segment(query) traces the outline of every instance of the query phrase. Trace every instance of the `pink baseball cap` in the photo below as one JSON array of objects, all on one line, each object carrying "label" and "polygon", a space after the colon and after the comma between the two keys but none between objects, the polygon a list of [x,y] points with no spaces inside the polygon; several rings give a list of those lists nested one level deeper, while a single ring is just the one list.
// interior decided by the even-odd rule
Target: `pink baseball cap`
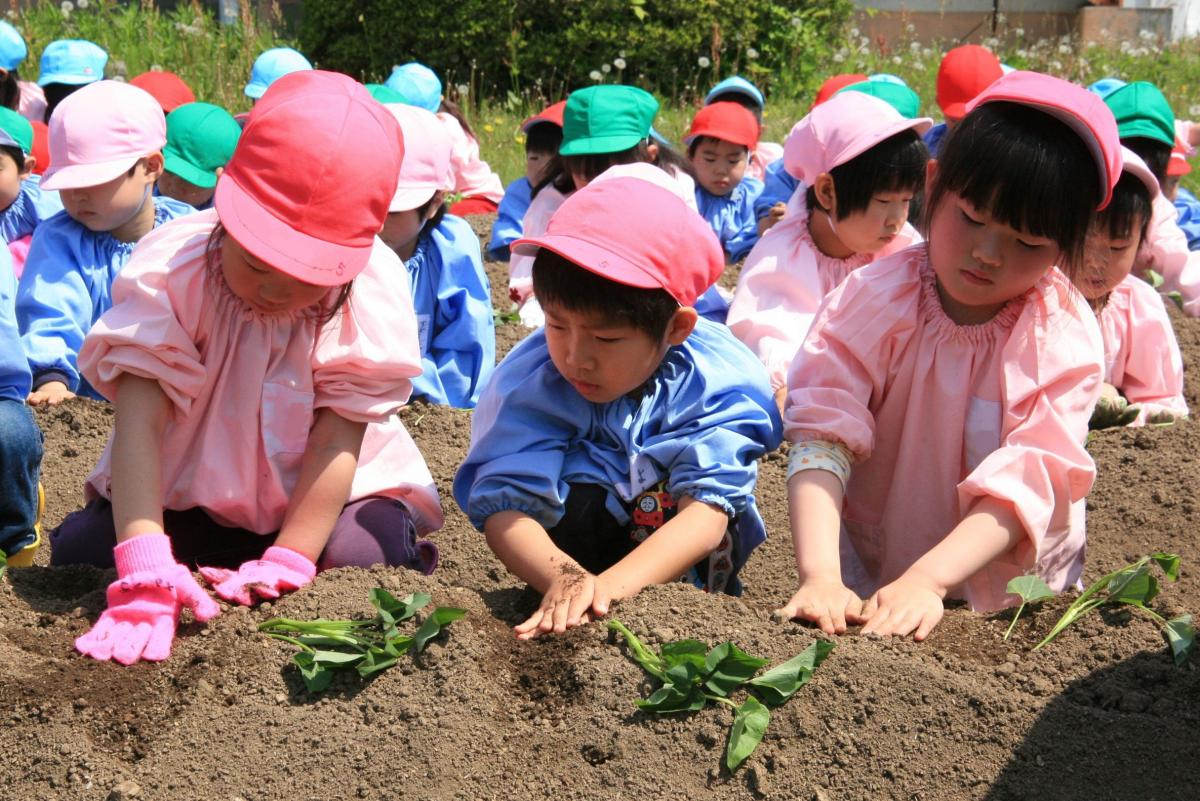
[{"label": "pink baseball cap", "polygon": [[312,70],[289,73],[272,83],[250,113],[239,144],[217,184],[214,203],[223,226],[236,242],[257,258],[299,280],[315,285],[334,286],[349,282],[366,267],[376,236],[385,222],[389,204],[395,192],[404,148],[397,120],[360,83],[343,74]]},{"label": "pink baseball cap", "polygon": [[1141,157],[1125,146],[1121,146],[1122,167],[1123,171],[1128,172],[1138,178],[1146,187],[1152,201],[1160,194],[1160,187],[1157,179]]},{"label": "pink baseball cap", "polygon": [[1101,198],[1096,210],[1104,209],[1111,199],[1113,189],[1120,178],[1122,159],[1117,123],[1111,110],[1098,95],[1065,80],[1030,71],[1014,71],[999,78],[968,104],[966,110],[968,115],[979,106],[989,102],[1008,102],[1030,107],[1052,116],[1065,124],[1081,137],[1095,160],[1100,178]]},{"label": "pink baseball cap", "polygon": [[571,195],[552,216],[542,236],[518,239],[512,246],[512,252],[532,256],[542,247],[604,278],[633,287],[665,290],[682,306],[690,306],[717,281],[724,268],[723,251],[709,224],[670,190],[642,178],[626,176],[595,180]]},{"label": "pink baseball cap", "polygon": [[434,114],[420,107],[398,103],[391,103],[383,105],[396,119],[400,128],[404,145],[404,156],[400,167],[399,178],[388,212],[397,212],[415,209],[430,200],[437,191],[453,189],[451,158],[451,143],[442,124]]},{"label": "pink baseball cap", "polygon": [[88,84],[69,95],[57,106],[49,122],[50,167],[43,176],[42,189],[61,190],[95,186],[109,182],[130,169],[139,159],[162,150],[166,142],[165,116],[157,100],[144,90],[123,82],[103,80]]},{"label": "pink baseball cap", "polygon": [[888,103],[874,96],[859,92],[842,92],[817,106],[794,126],[784,145],[784,168],[790,175],[811,185],[819,175],[847,162],[894,135],[910,128],[920,135],[933,126],[930,118],[907,119]]}]

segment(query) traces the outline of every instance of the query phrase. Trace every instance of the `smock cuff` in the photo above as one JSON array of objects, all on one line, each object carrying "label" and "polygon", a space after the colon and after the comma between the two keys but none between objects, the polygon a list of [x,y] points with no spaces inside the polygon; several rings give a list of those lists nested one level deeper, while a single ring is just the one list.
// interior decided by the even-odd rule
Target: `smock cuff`
[{"label": "smock cuff", "polygon": [[833,474],[839,479],[844,493],[852,470],[849,451],[839,443],[819,440],[809,440],[793,444],[790,452],[787,477],[788,482],[796,473],[808,470],[823,470]]}]

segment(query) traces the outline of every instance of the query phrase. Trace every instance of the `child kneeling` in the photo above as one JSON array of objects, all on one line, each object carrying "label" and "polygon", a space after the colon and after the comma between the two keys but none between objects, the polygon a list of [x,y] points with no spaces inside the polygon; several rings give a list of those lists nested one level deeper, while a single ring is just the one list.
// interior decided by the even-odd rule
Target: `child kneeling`
[{"label": "child kneeling", "polygon": [[535,254],[533,281],[546,316],[546,326],[519,345],[497,369],[474,415],[471,449],[453,484],[456,500],[508,568],[544,595],[538,610],[515,630],[522,639],[560,631],[605,614],[611,601],[631,596],[650,584],[683,579],[711,591],[741,594],[737,572],[766,534],[753,497],[759,457],[779,445],[782,426],[763,367],[725,327],[700,318],[693,305],[723,271],[722,251],[710,228],[674,192],[640,178],[623,177],[595,182],[573,194],[552,217],[543,236],[514,243],[514,253]]}]

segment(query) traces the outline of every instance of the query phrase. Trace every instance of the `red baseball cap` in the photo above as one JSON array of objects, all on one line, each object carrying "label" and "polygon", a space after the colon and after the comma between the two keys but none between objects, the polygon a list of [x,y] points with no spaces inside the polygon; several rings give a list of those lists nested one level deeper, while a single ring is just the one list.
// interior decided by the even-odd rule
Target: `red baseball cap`
[{"label": "red baseball cap", "polygon": [[1101,198],[1096,210],[1106,208],[1122,170],[1121,146],[1115,117],[1104,101],[1097,95],[1077,85],[1061,79],[1031,71],[1013,71],[992,83],[967,105],[966,110],[968,114],[981,105],[990,102],[1010,102],[1030,107],[1054,117],[1072,129],[1084,141],[1096,164],[1100,178]]},{"label": "red baseball cap", "polygon": [[400,127],[390,112],[372,98],[366,87],[344,74],[309,69],[288,74],[273,82],[251,111],[237,148],[216,185],[215,205],[222,224],[239,245],[269,265],[311,285],[334,286],[348,283],[366,266],[378,231],[382,230],[397,183],[404,149]]},{"label": "red baseball cap", "polygon": [[169,113],[179,106],[194,102],[196,98],[192,90],[179,76],[172,72],[160,71],[147,71],[131,79],[129,83],[142,89],[154,97],[163,108],[164,113]]},{"label": "red baseball cap", "polygon": [[512,246],[512,252],[532,256],[542,247],[608,280],[634,287],[665,290],[682,306],[690,306],[718,280],[724,268],[723,249],[708,223],[672,191],[647,180],[635,177],[621,177],[594,181],[573,193],[552,216],[542,236],[518,239]]},{"label": "red baseball cap", "polygon": [[843,88],[867,80],[868,76],[864,74],[852,73],[835,75],[825,80],[819,88],[811,108],[816,107],[827,101]]},{"label": "red baseball cap", "polygon": [[33,146],[30,154],[36,159],[33,172],[38,175],[43,175],[50,166],[49,135],[49,128],[43,121],[35,120],[30,123],[34,133]]},{"label": "red baseball cap", "polygon": [[1188,154],[1187,149],[1183,142],[1177,138],[1175,145],[1171,152],[1166,171],[1167,176],[1174,177],[1186,175],[1192,171],[1192,167],[1188,161]]},{"label": "red baseball cap", "polygon": [[520,131],[527,134],[534,125],[540,123],[549,123],[561,128],[563,127],[563,119],[566,100],[562,100],[549,106],[539,113],[526,119],[520,126]]},{"label": "red baseball cap", "polygon": [[757,146],[760,130],[760,124],[753,113],[739,103],[722,101],[705,106],[696,113],[688,133],[684,139],[684,144],[690,146],[695,139],[701,136],[706,136],[740,145],[752,150]]},{"label": "red baseball cap", "polygon": [[947,51],[940,64],[937,76],[937,103],[948,120],[960,120],[966,114],[966,105],[1004,74],[1000,61],[990,50],[978,45],[964,45]]}]

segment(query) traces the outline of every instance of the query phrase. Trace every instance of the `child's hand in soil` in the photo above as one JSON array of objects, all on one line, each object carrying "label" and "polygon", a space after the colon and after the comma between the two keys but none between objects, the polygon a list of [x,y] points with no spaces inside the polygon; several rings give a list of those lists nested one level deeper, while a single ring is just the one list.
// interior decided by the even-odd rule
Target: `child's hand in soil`
[{"label": "child's hand in soil", "polygon": [[249,606],[260,600],[272,600],[280,597],[281,593],[293,591],[310,583],[317,572],[315,564],[301,554],[286,547],[272,546],[266,550],[261,559],[246,562],[236,571],[212,567],[199,567],[200,574],[212,585],[217,595],[226,600]]},{"label": "child's hand in soil", "polygon": [[776,611],[776,615],[788,619],[802,619],[816,623],[825,634],[844,634],[848,623],[862,623],[866,619],[862,614],[863,601],[839,580],[835,579],[814,578],[805,580],[797,591],[785,605]]},{"label": "child's hand in soil", "polygon": [[533,639],[548,633],[563,633],[569,628],[588,623],[595,617],[599,617],[606,613],[613,596],[612,591],[605,580],[584,570],[574,562],[561,564],[538,609],[525,621],[514,628],[518,638],[524,640]]},{"label": "child's hand in soil", "polygon": [[30,393],[27,399],[27,404],[32,406],[49,405],[56,405],[76,397],[62,381],[49,381]]},{"label": "child's hand in soil", "polygon": [[1119,396],[1113,397],[1103,395],[1097,402],[1089,423],[1089,430],[1099,430],[1114,427],[1124,427],[1135,421],[1140,413],[1140,407],[1135,405],[1129,405],[1125,398]]},{"label": "child's hand in soil", "polygon": [[1163,427],[1173,425],[1176,421],[1175,415],[1169,411],[1163,410],[1149,414],[1146,419],[1146,424],[1152,426],[1158,426]]},{"label": "child's hand in soil", "polygon": [[924,640],[944,616],[943,591],[932,582],[920,575],[913,575],[910,571],[879,590],[864,605],[863,612],[866,622],[861,630],[862,634],[870,634],[906,636],[912,632],[916,641]]}]

